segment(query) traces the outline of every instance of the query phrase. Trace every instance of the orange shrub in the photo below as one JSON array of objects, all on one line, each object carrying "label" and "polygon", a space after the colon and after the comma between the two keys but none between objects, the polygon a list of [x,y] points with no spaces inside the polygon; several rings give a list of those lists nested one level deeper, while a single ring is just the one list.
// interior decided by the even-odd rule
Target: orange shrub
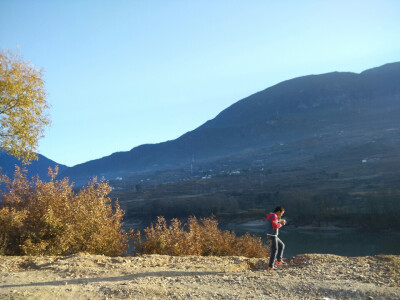
[{"label": "orange shrub", "polygon": [[0,218],[0,254],[11,255],[66,255],[79,252],[87,252],[93,254],[102,254],[112,256],[120,255],[126,251],[128,242],[128,237],[126,233],[121,227],[123,212],[117,203],[112,208],[111,199],[107,196],[112,189],[107,182],[103,181],[98,182],[96,177],[77,193],[73,192],[73,184],[69,183],[68,179],[55,180],[58,170],[57,166],[54,170],[49,168],[50,182],[45,182],[36,177],[29,181],[26,175],[26,170],[17,167],[12,181],[6,176],[1,177],[7,188],[0,192],[1,201]]},{"label": "orange shrub", "polygon": [[139,253],[144,254],[160,254],[180,256],[185,255],[218,256],[235,256],[258,257],[268,257],[268,248],[262,242],[261,238],[253,236],[247,233],[243,236],[237,237],[234,232],[218,230],[218,221],[213,217],[200,219],[200,223],[196,217],[190,217],[184,227],[178,219],[172,219],[168,227],[165,217],[158,217],[156,224],[152,224],[144,230],[144,236],[143,240],[138,233],[137,235],[136,248]]}]

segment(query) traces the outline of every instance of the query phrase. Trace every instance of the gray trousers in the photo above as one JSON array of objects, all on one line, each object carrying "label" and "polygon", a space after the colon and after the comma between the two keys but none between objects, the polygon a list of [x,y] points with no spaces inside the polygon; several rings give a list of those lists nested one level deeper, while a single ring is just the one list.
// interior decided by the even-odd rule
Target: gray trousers
[{"label": "gray trousers", "polygon": [[285,247],[284,243],[276,236],[268,236],[268,240],[270,245],[271,255],[270,253],[269,267],[273,267],[275,260],[276,259],[281,262],[283,253]]}]

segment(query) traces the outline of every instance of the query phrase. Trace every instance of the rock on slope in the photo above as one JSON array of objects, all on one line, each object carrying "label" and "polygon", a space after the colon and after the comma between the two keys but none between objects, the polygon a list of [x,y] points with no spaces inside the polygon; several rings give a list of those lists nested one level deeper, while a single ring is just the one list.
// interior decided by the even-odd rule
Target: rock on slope
[{"label": "rock on slope", "polygon": [[298,255],[288,260],[289,265],[285,267],[279,272],[266,271],[267,259],[236,257],[177,257],[154,255],[139,257],[110,257],[80,254],[67,257],[8,257],[0,256],[0,299],[188,299],[369,299],[400,299],[400,256],[387,256],[361,257],[351,258],[332,255]]}]

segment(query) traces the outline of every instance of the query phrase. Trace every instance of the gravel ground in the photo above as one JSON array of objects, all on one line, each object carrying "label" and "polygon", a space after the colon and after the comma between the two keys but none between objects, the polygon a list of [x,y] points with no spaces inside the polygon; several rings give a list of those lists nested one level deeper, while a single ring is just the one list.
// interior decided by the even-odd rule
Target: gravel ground
[{"label": "gravel ground", "polygon": [[179,257],[152,255],[141,257],[109,257],[93,255],[78,254],[67,257],[12,257],[0,256],[0,299],[328,299],[400,299],[400,256],[389,256],[385,255],[352,258],[333,255],[318,255],[314,254],[298,255],[287,260],[288,266],[280,267],[280,271],[267,271],[267,259],[250,259],[242,257],[197,257],[193,256]]}]

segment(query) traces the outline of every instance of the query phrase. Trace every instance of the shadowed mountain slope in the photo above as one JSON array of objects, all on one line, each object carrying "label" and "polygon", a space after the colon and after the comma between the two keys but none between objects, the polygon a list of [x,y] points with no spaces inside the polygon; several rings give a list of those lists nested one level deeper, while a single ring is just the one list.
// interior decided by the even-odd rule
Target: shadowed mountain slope
[{"label": "shadowed mountain slope", "polygon": [[300,77],[283,82],[252,95],[237,102],[223,111],[212,120],[174,140],[156,144],[141,145],[126,152],[120,152],[75,166],[64,171],[60,176],[67,176],[78,183],[84,181],[93,176],[105,176],[108,180],[120,176],[128,176],[134,172],[152,171],[166,169],[195,160],[214,160],[227,155],[283,143],[290,143],[322,134],[346,131],[352,131],[360,135],[367,132],[399,125],[400,99],[400,63],[391,63],[383,66],[367,70],[359,74],[338,72]]},{"label": "shadowed mountain slope", "polygon": [[43,180],[48,179],[47,175],[49,167],[54,168],[57,164],[59,168],[59,173],[65,171],[68,167],[64,165],[55,162],[49,159],[42,155],[38,154],[38,160],[32,162],[28,165],[22,165],[21,161],[3,151],[0,151],[0,161],[1,173],[6,175],[12,177],[15,169],[15,165],[28,169],[28,176],[30,177],[38,175]]}]

